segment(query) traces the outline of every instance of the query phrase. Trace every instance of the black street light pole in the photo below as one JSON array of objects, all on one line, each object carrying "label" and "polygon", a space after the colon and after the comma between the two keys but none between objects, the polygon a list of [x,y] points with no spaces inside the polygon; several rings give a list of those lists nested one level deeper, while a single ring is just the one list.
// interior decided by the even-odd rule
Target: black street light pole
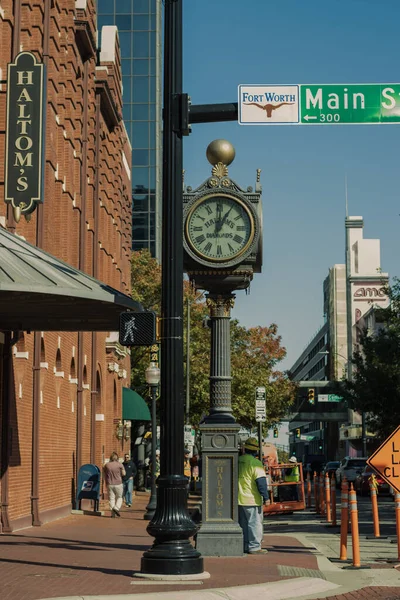
[{"label": "black street light pole", "polygon": [[151,397],[151,424],[152,436],[151,459],[151,492],[149,504],[146,507],[146,512],[144,515],[144,520],[151,520],[153,517],[156,509],[157,503],[156,475],[155,471],[156,461],[157,437],[156,399],[160,376],[160,370],[155,363],[151,363],[149,367],[146,370],[146,381],[150,387]]},{"label": "black street light pole", "polygon": [[183,205],[182,172],[183,167],[182,136],[188,133],[188,97],[182,93],[182,0],[165,0],[164,27],[164,92],[163,125],[162,276],[161,333],[161,452],[160,475],[157,481],[157,509],[147,528],[148,533],[155,538],[153,546],[142,555],[141,574],[180,575],[199,574],[203,572],[203,558],[188,540],[198,531],[187,510],[187,479],[183,474],[184,428],[183,329]]}]

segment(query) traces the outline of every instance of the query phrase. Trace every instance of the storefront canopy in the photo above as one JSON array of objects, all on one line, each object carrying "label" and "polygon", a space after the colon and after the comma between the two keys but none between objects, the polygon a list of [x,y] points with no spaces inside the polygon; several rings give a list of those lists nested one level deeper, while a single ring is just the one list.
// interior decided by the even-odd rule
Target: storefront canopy
[{"label": "storefront canopy", "polygon": [[143,311],[142,306],[126,295],[95,279],[25,241],[20,237],[0,227],[0,331],[118,331],[120,313],[129,310],[137,312]]},{"label": "storefront canopy", "polygon": [[150,411],[145,401],[138,393],[133,390],[129,388],[123,387],[123,393],[122,397],[123,403],[123,420],[146,421],[151,421]]}]

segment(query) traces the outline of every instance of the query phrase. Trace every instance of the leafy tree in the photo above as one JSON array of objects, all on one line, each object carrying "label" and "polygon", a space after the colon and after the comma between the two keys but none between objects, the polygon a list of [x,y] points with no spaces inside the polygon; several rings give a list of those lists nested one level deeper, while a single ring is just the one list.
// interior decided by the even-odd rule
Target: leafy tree
[{"label": "leafy tree", "polygon": [[394,429],[400,422],[400,280],[395,278],[393,286],[388,286],[386,290],[391,302],[388,308],[376,308],[376,320],[380,325],[378,330],[374,332],[363,331],[360,341],[360,349],[355,352],[352,357],[353,371],[352,381],[343,381],[340,385],[340,393],[348,403],[351,408],[366,413],[366,421],[369,431],[376,433],[378,440],[383,441]]},{"label": "leafy tree", "polygon": [[[239,423],[247,427],[255,425],[255,388],[261,385],[267,388],[267,420],[265,427],[280,420],[286,413],[293,399],[295,386],[276,366],[286,356],[286,351],[281,345],[281,338],[277,333],[277,325],[247,329],[239,324],[237,320],[231,320],[232,385],[232,404],[235,417]],[[208,414],[210,402],[209,397],[210,329],[203,324],[208,312],[204,294],[197,292],[186,279],[183,283],[184,305],[184,323],[187,324],[187,308],[190,303],[190,420],[193,425],[198,425],[202,417]],[[132,254],[132,297],[143,305],[146,310],[154,310],[160,316],[161,294],[161,267],[146,249]],[[149,362],[149,353],[147,348],[137,348],[133,347],[131,351],[132,384],[139,392],[146,389],[144,374]],[[186,324],[184,330],[184,344],[186,349]],[[184,356],[186,369],[186,350]]]},{"label": "leafy tree", "polygon": [[286,355],[286,350],[281,344],[281,338],[277,333],[277,325],[272,324],[268,327],[258,327],[247,329],[239,324],[237,320],[233,320],[231,329],[232,375],[232,404],[234,414],[239,423],[246,427],[255,426],[255,387],[260,386],[266,387],[266,401],[267,419],[264,425],[265,429],[269,428],[272,424],[278,422],[287,414],[288,410],[294,399],[295,386],[284,373],[276,368],[278,364]]}]

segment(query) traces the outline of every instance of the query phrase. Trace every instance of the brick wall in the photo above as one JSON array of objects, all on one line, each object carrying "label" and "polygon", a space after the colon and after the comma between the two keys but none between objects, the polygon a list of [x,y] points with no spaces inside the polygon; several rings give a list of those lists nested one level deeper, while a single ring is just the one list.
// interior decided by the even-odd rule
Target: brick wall
[{"label": "brick wall", "polygon": [[[130,291],[131,211],[130,146],[122,120],[121,70],[118,35],[114,36],[105,61],[82,48],[82,28],[87,40],[96,40],[95,3],[91,0],[54,0],[50,2],[50,31],[46,30],[45,19],[46,0],[32,0],[21,3],[20,28],[15,27],[12,0],[0,0],[0,79],[4,80],[12,54],[12,39],[18,39],[18,50],[28,50],[47,63],[46,151],[44,204],[28,223],[23,217],[17,225],[10,219],[6,221],[14,232],[36,245],[37,218],[42,219],[43,249],[73,266],[81,269],[125,293]],[[79,345],[78,333],[62,332],[41,332],[39,421],[40,425],[39,458],[39,513],[46,521],[46,511],[70,505],[73,497],[78,442],[80,447],[82,465],[91,461],[91,442],[92,400],[97,415],[104,415],[104,420],[95,420],[95,461],[98,465],[114,451],[121,453],[130,447],[129,441],[119,441],[115,435],[116,422],[122,417],[122,385],[129,386],[129,357],[118,354],[105,342],[111,332],[83,333],[83,343]],[[13,379],[10,424],[12,439],[9,475],[9,514],[12,522],[31,514],[33,381],[34,333],[24,332],[13,351]],[[6,85],[0,83],[0,163],[4,164]],[[78,388],[82,387],[82,439],[77,441]],[[0,170],[0,217],[7,219],[7,208],[4,202],[4,175]],[[110,362],[118,365],[119,372],[107,368]],[[102,101],[108,96],[112,102]],[[92,387],[93,373],[96,386]],[[79,233],[83,221],[83,234]],[[83,367],[79,374],[79,361]],[[86,154],[86,169],[83,174]]]}]

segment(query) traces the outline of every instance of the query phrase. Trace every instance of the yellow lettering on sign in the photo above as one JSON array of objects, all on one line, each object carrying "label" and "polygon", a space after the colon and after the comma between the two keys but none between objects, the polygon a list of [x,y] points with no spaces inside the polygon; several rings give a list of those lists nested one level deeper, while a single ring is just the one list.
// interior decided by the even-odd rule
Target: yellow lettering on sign
[{"label": "yellow lettering on sign", "polygon": [[27,136],[21,136],[17,138],[15,142],[15,146],[20,150],[25,151],[31,148],[33,144],[33,140],[29,136],[25,135]]},{"label": "yellow lettering on sign", "polygon": [[30,117],[30,115],[25,115],[25,109],[28,107],[24,104],[20,104],[18,105],[19,109],[18,119],[29,119]]},{"label": "yellow lettering on sign", "polygon": [[27,102],[32,102],[32,100],[26,88],[24,88],[21,93],[18,99],[17,100],[18,103]]},{"label": "yellow lettering on sign", "polygon": [[33,85],[33,71],[18,71],[17,74],[17,85]]},{"label": "yellow lettering on sign", "polygon": [[223,507],[224,506],[223,501],[224,500],[217,500],[216,504],[218,508],[219,507]]},{"label": "yellow lettering on sign", "polygon": [[33,154],[32,152],[28,153],[24,156],[23,157],[21,152],[15,152],[15,161],[13,166],[21,166],[32,167],[32,158]]},{"label": "yellow lettering on sign", "polygon": [[28,187],[27,178],[26,176],[22,176],[17,179],[17,191],[21,191],[19,192],[25,191]]}]

